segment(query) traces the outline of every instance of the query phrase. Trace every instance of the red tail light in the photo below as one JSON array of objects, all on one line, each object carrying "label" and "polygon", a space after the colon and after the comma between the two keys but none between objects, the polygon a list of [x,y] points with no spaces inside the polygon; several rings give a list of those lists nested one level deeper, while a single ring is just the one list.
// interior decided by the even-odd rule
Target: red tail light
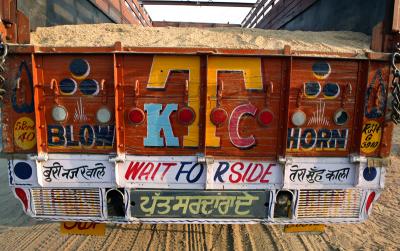
[{"label": "red tail light", "polygon": [[196,114],[195,113],[193,109],[189,107],[184,107],[180,109],[179,108],[178,115],[178,120],[181,124],[185,125],[189,125],[193,123],[195,119]]},{"label": "red tail light", "polygon": [[143,111],[141,109],[137,108],[132,108],[128,113],[128,118],[131,123],[136,124],[141,124],[144,120],[145,116]]},{"label": "red tail light", "polygon": [[273,113],[268,109],[264,109],[259,113],[258,118],[259,123],[263,126],[267,126],[268,125],[272,122],[273,118]]},{"label": "red tail light", "polygon": [[216,108],[212,110],[210,115],[210,119],[212,123],[218,126],[224,124],[228,117],[227,111],[221,108]]}]

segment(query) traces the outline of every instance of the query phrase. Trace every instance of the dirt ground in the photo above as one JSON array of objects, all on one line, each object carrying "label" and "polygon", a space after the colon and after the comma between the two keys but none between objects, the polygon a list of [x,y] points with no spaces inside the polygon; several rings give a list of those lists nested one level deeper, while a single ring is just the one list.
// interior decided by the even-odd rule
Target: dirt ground
[{"label": "dirt ground", "polygon": [[1,250],[61,250],[65,249],[80,250],[234,250],[238,251],[245,250],[399,250],[400,236],[400,213],[398,209],[400,205],[400,157],[399,153],[400,135],[400,126],[394,133],[395,144],[393,149],[392,166],[387,172],[386,181],[386,187],[379,200],[374,206],[371,217],[365,222],[361,224],[328,225],[324,234],[318,235],[303,234],[299,235],[282,233],[282,226],[250,225],[201,225],[197,224],[189,225],[153,225],[147,224],[125,225],[108,224],[105,236],[83,236],[73,235],[68,236],[59,234],[59,223],[35,221],[24,214],[18,201],[14,199],[8,187],[5,162],[1,160],[0,187],[0,244]]}]

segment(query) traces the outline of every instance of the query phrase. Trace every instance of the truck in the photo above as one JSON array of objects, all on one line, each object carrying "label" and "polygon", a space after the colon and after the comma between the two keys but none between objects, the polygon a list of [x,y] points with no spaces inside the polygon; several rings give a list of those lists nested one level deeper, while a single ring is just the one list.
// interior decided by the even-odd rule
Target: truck
[{"label": "truck", "polygon": [[[384,187],[385,170],[390,167],[390,150],[393,125],[399,118],[397,53],[373,51],[350,53],[337,51],[317,52],[312,49],[299,51],[287,45],[278,49],[193,48],[181,47],[128,47],[117,41],[113,46],[87,47],[55,47],[29,44],[29,20],[16,9],[6,5],[10,17],[0,23],[1,41],[0,47],[1,115],[1,149],[8,162],[9,185],[25,213],[34,218],[58,221],[133,223],[227,223],[298,224],[354,223],[366,220]],[[10,1],[0,1],[4,6]]]}]

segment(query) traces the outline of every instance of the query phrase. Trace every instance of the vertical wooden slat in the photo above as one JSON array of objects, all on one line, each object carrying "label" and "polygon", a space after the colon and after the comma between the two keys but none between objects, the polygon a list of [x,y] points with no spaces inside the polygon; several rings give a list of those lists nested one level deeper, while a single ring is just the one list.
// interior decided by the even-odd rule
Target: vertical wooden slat
[{"label": "vertical wooden slat", "polygon": [[36,128],[37,146],[38,154],[45,153],[47,152],[47,137],[45,112],[44,97],[44,87],[43,64],[43,56],[39,56],[34,54],[32,56],[32,69],[34,92],[34,100],[36,124]]},{"label": "vertical wooden slat", "polygon": [[117,154],[125,154],[125,133],[124,110],[124,87],[122,71],[123,71],[123,55],[119,54],[114,54],[114,78],[115,100],[115,118],[116,136],[117,150]]},{"label": "vertical wooden slat", "polygon": [[357,77],[358,81],[356,92],[356,109],[355,114],[357,114],[353,122],[353,143],[350,147],[350,153],[354,153],[358,155],[360,154],[360,148],[361,144],[362,132],[364,117],[364,110],[365,96],[366,90],[368,83],[368,75],[370,67],[370,60],[366,61],[359,61],[358,73]]},{"label": "vertical wooden slat", "polygon": [[203,55],[201,56],[200,57],[200,94],[201,99],[200,106],[200,110],[199,133],[200,131],[199,138],[200,136],[199,146],[201,150],[205,157],[207,155],[206,150],[206,116],[207,94],[207,63],[208,57],[207,55]]},{"label": "vertical wooden slat", "polygon": [[290,87],[292,76],[292,69],[293,57],[289,56],[285,61],[285,63],[282,69],[282,76],[283,82],[281,93],[281,118],[279,123],[280,127],[279,140],[280,144],[280,149],[278,149],[278,155],[284,158],[286,154],[287,134],[288,129],[289,109],[289,105]]}]

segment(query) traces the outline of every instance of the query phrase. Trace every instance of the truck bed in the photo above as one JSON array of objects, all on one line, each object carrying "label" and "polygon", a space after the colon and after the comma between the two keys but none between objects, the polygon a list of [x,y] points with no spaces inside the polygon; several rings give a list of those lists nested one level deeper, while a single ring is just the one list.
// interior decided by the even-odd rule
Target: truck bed
[{"label": "truck bed", "polygon": [[207,48],[275,50],[282,50],[285,46],[289,46],[293,51],[311,51],[317,54],[330,52],[351,53],[361,57],[365,56],[365,52],[370,52],[370,37],[362,33],[345,31],[319,32],[290,31],[278,30],[271,30],[236,28],[205,28],[143,27],[131,25],[119,24],[93,24],[89,25],[70,25],[39,28],[35,32],[31,33],[31,43],[38,46],[53,47],[96,47],[113,46],[115,42],[120,41],[124,47],[168,47],[191,48]]}]

